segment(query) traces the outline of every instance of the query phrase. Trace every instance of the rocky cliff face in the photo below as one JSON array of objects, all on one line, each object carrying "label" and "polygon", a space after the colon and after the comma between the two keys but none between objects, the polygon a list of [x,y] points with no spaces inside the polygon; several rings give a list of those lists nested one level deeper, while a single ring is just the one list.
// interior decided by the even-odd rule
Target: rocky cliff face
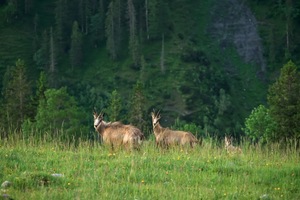
[{"label": "rocky cliff face", "polygon": [[238,0],[224,0],[220,1],[217,1],[212,12],[212,19],[213,23],[209,29],[209,33],[219,44],[222,50],[226,51],[227,48],[234,46],[241,57],[248,63],[252,63],[260,66],[260,71],[263,72],[266,70],[266,66],[265,61],[263,55],[263,50],[260,37],[258,34],[257,26],[257,22],[254,16],[249,8],[244,3],[244,1]]}]

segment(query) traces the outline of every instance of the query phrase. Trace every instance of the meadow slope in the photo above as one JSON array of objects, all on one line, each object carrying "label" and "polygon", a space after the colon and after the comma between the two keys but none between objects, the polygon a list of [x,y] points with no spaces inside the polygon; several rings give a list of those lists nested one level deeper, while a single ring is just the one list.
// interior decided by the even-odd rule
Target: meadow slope
[{"label": "meadow slope", "polygon": [[122,150],[111,152],[98,143],[90,143],[82,142],[76,147],[66,145],[57,141],[42,141],[14,139],[0,141],[0,180],[2,184],[5,180],[11,182],[11,187],[1,187],[1,195],[8,195],[15,199],[99,199],[297,199],[300,195],[300,180],[299,151],[292,148],[281,150],[275,145],[269,148],[242,144],[243,154],[239,155],[228,155],[224,149],[223,144],[218,145],[211,141],[205,141],[203,145],[190,150],[179,149],[159,150],[155,147],[153,141],[147,141],[140,152],[127,152]]}]

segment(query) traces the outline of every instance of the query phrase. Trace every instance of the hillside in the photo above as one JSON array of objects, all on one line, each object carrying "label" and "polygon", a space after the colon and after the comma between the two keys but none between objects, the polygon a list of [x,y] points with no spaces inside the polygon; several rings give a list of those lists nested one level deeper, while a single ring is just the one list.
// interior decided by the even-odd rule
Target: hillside
[{"label": "hillside", "polygon": [[[125,2],[117,0],[113,1],[102,0],[96,1],[87,0],[69,1],[19,1],[0,1],[0,72],[4,75],[0,79],[2,91],[5,87],[4,78],[5,71],[15,65],[17,59],[24,59],[33,91],[37,90],[36,81],[41,71],[45,71],[48,77],[49,87],[58,88],[66,85],[70,94],[74,96],[79,104],[89,114],[94,107],[101,109],[107,108],[112,91],[117,90],[122,98],[122,108],[120,120],[128,121],[129,104],[134,86],[140,81],[143,86],[144,103],[143,116],[149,125],[149,112],[153,109],[161,110],[164,116],[164,125],[173,125],[176,118],[195,124],[204,132],[221,135],[226,133],[240,134],[245,119],[255,106],[266,103],[267,87],[286,60],[278,57],[284,57],[282,44],[269,42],[270,36],[266,36],[265,26],[261,24],[264,17],[263,10],[268,10],[268,0],[261,3],[251,0],[241,2],[236,0],[216,1],[217,0],[201,1],[189,0],[140,2],[129,0]],[[297,62],[299,48],[296,44],[297,36],[292,36],[289,54]],[[275,22],[276,17],[269,16],[268,23],[272,22],[274,27],[281,27],[284,20]],[[273,41],[282,41],[282,34],[274,36]],[[299,24],[293,23],[293,31],[298,30]],[[290,22],[296,22],[299,17],[297,14]],[[293,8],[299,8],[299,4],[293,3]]]}]

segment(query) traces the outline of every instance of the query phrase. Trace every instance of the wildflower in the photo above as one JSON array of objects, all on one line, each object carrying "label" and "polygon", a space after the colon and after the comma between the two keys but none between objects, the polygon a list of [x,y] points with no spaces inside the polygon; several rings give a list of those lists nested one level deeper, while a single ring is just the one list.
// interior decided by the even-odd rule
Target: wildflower
[{"label": "wildflower", "polygon": [[68,186],[72,185],[70,184],[72,183],[68,182]]},{"label": "wildflower", "polygon": [[143,180],[141,180],[142,185],[144,183],[146,182]]}]

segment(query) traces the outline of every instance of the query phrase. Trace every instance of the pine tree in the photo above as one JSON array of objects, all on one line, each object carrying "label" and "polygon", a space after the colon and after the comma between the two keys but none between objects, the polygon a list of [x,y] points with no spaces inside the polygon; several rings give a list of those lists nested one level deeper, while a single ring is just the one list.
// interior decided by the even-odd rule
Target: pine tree
[{"label": "pine tree", "polygon": [[71,45],[70,54],[70,58],[72,69],[73,71],[74,69],[75,68],[80,67],[82,64],[82,35],[79,29],[77,21],[76,20],[73,24],[73,26],[71,38]]},{"label": "pine tree", "polygon": [[297,70],[297,66],[290,60],[281,70],[280,76],[273,85],[270,86],[268,93],[268,101],[270,108],[270,113],[272,117],[278,125],[278,129],[276,135],[274,139],[278,141],[284,139],[293,139],[295,138],[300,139],[300,123],[299,125],[300,117],[300,75]]}]

